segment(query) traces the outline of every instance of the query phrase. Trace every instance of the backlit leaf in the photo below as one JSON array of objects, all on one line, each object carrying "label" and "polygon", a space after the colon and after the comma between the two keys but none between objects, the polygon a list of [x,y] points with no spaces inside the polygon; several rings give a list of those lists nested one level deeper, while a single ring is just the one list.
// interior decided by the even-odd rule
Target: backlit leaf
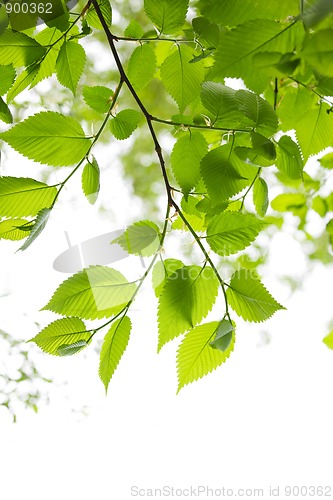
[{"label": "backlit leaf", "polygon": [[268,188],[267,184],[264,179],[260,177],[256,179],[256,180],[253,186],[253,201],[257,214],[262,217],[265,216],[269,205]]},{"label": "backlit leaf", "polygon": [[29,221],[25,219],[8,219],[0,222],[0,239],[16,240],[20,240],[27,237],[29,233],[23,230],[19,230],[21,226],[27,226],[29,223]]},{"label": "backlit leaf", "polygon": [[82,175],[82,187],[83,191],[89,202],[89,203],[93,204],[96,202],[100,188],[100,171],[99,166],[94,156],[93,155],[91,161],[88,161],[83,170]]},{"label": "backlit leaf", "polygon": [[332,145],[333,127],[333,113],[328,113],[329,107],[326,103],[322,103],[314,109],[310,109],[304,113],[299,119],[295,127],[296,129],[296,134],[305,162],[310,156],[318,153],[327,147]]},{"label": "backlit leaf", "polygon": [[[112,23],[112,9],[111,4],[109,0],[97,0],[99,6],[104,19],[108,27],[110,27]],[[98,29],[103,30],[103,27],[101,23],[93,5],[90,5],[86,17],[86,21],[90,27]]]},{"label": "backlit leaf", "polygon": [[0,35],[0,65],[12,65],[16,67],[28,66],[42,57],[46,52],[47,48],[40,45],[37,41],[23,33],[7,29],[4,33]]},{"label": "backlit leaf", "polygon": [[131,136],[131,135],[137,127],[142,118],[141,114],[137,111],[132,109],[126,109],[119,112],[115,117],[111,119],[110,124],[110,128],[112,133],[117,140],[122,140],[126,139]]},{"label": "backlit leaf", "polygon": [[113,242],[118,243],[122,248],[130,254],[146,256],[150,256],[156,254],[160,247],[160,231],[157,225],[151,221],[147,220],[137,222],[128,227],[124,233]]},{"label": "backlit leaf", "polygon": [[156,57],[155,52],[151,45],[146,43],[147,44],[142,44],[134,50],[129,60],[128,66],[128,70],[127,74],[131,83],[136,90],[140,90],[146,86],[152,79],[155,73],[156,67]]},{"label": "backlit leaf", "polygon": [[184,24],[189,4],[189,0],[144,0],[144,9],[148,17],[158,29],[160,33],[173,33]]},{"label": "backlit leaf", "polygon": [[11,64],[3,66],[0,66],[0,72],[1,76],[0,83],[0,94],[1,96],[5,94],[9,89],[12,85],[15,79],[16,74],[15,70]]},{"label": "backlit leaf", "polygon": [[276,166],[289,177],[293,179],[298,179],[302,177],[303,163],[302,158],[297,144],[288,136],[282,136],[278,142],[277,157]]},{"label": "backlit leaf", "polygon": [[28,237],[24,244],[20,247],[20,250],[24,250],[28,248],[35,240],[40,234],[42,232],[46,225],[51,212],[51,208],[43,208],[38,214],[32,227]]},{"label": "backlit leaf", "polygon": [[70,89],[75,96],[77,85],[82,74],[85,63],[86,57],[85,51],[81,45],[72,41],[65,41],[62,46],[59,52],[56,63],[56,72],[58,80],[62,85]]},{"label": "backlit leaf", "polygon": [[0,177],[0,217],[11,217],[32,216],[36,215],[41,209],[50,207],[54,200],[57,191],[56,187],[28,178],[4,177]]},{"label": "backlit leaf", "polygon": [[1,97],[0,98],[0,120],[8,124],[11,124],[13,120],[13,118],[10,110],[6,103],[5,103]]},{"label": "backlit leaf", "polygon": [[83,88],[83,97],[87,105],[88,105],[95,111],[99,113],[106,113],[109,111],[112,99],[114,92],[110,89],[106,87],[102,86],[95,86],[91,87],[85,86]]},{"label": "backlit leaf", "polygon": [[152,273],[152,283],[156,297],[159,297],[168,278],[171,275],[178,269],[185,265],[179,260],[175,259],[166,259],[157,262],[154,267]]}]

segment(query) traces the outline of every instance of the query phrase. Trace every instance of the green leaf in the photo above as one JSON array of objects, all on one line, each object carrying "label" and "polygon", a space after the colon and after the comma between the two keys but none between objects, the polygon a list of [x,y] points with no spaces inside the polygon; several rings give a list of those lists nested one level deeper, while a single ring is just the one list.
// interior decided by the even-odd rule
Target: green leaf
[{"label": "green leaf", "polygon": [[84,340],[79,340],[71,344],[64,344],[60,346],[57,350],[58,355],[63,356],[68,356],[73,355],[79,352],[89,344]]},{"label": "green leaf", "polygon": [[18,152],[32,160],[49,165],[58,166],[65,166],[72,165],[79,162],[86,154],[92,142],[84,136],[84,132],[80,124],[72,118],[55,112],[48,111],[36,114],[19,123],[6,132],[0,133],[0,139],[4,140]]},{"label": "green leaf", "polygon": [[110,128],[112,133],[116,139],[122,140],[126,139],[131,136],[131,135],[137,127],[142,118],[141,114],[137,111],[132,109],[126,109],[119,112],[110,122]]},{"label": "green leaf", "polygon": [[114,322],[106,335],[102,346],[100,356],[99,375],[105,387],[107,393],[109,383],[128,344],[131,328],[131,320],[126,316]]},{"label": "green leaf", "polygon": [[312,6],[310,2],[310,4],[305,10],[301,17],[302,20],[307,27],[311,27],[317,24],[328,15],[333,12],[333,5],[331,0],[317,0]]},{"label": "green leaf", "polygon": [[234,348],[234,338],[225,352],[212,348],[210,344],[219,326],[219,322],[211,322],[196,327],[187,333],[179,348],[177,356],[178,386],[178,393],[181,388],[190,383],[201,378],[211,372],[227,360]]},{"label": "green leaf", "polygon": [[282,136],[278,143],[277,158],[276,165],[278,169],[284,173],[289,177],[293,179],[298,179],[302,177],[303,163],[299,148],[297,144],[288,136]]},{"label": "green leaf", "polygon": [[100,171],[99,166],[94,156],[92,156],[92,160],[87,162],[83,170],[82,175],[82,188],[85,195],[89,202],[89,203],[93,204],[96,202],[100,188]]},{"label": "green leaf", "polygon": [[165,259],[167,260],[158,261],[155,265],[153,269],[152,276],[152,283],[156,297],[159,297],[168,278],[171,275],[178,269],[185,265],[179,260],[175,259]]},{"label": "green leaf", "polygon": [[302,55],[306,62],[322,74],[329,77],[333,77],[333,30],[326,30],[318,31],[310,36],[305,42]]},{"label": "green leaf", "polygon": [[100,266],[92,266],[77,273],[63,282],[55,292],[50,300],[43,310],[49,310],[61,314],[78,316],[87,319],[98,319],[111,316],[118,313],[131,299],[136,289],[135,283],[129,283],[121,273],[111,268]]},{"label": "green leaf", "polygon": [[249,271],[245,269],[241,269],[233,274],[227,293],[228,302],[234,311],[246,321],[262,322],[270,318],[277,310],[286,309],[276,301],[270,294],[253,271]]},{"label": "green leaf", "polygon": [[138,39],[144,36],[144,31],[140,24],[134,19],[132,19],[129,24],[126,28],[124,32],[125,37]]},{"label": "green leaf", "polygon": [[155,52],[151,45],[152,44],[142,44],[134,50],[129,60],[127,74],[129,79],[135,90],[140,90],[146,86],[150,82],[154,76],[157,62]]},{"label": "green leaf", "polygon": [[233,151],[233,145],[230,143],[211,150],[204,157],[201,162],[201,173],[208,192],[212,200],[213,204],[218,205],[222,201],[227,199],[241,191],[249,182],[238,172],[238,167],[241,162]]},{"label": "green leaf", "polygon": [[190,62],[193,57],[193,49],[187,46],[182,45],[174,52],[165,59],[160,69],[162,81],[164,84],[168,92],[177,103],[181,113],[184,111],[188,104],[194,101],[200,94],[200,86],[204,78],[204,67],[201,61],[193,65]]},{"label": "green leaf", "polygon": [[42,209],[51,206],[57,193],[56,187],[48,185],[30,178],[0,177],[0,217],[11,217],[34,216]]},{"label": "green leaf", "polygon": [[160,231],[157,225],[149,220],[143,220],[135,223],[128,227],[124,233],[112,243],[117,243],[126,251],[131,254],[137,255],[148,256],[156,254],[160,247]]},{"label": "green leaf", "polygon": [[158,351],[166,343],[188,330],[198,323],[208,314],[215,302],[218,291],[219,283],[214,273],[213,269],[207,266],[203,268],[199,266],[184,266],[173,273],[168,279],[159,298],[158,315],[159,336],[158,347]]},{"label": "green leaf", "polygon": [[332,146],[333,126],[333,114],[329,112],[330,107],[326,103],[322,103],[314,109],[307,110],[299,119],[296,125],[296,134],[305,162],[310,156],[318,153],[327,147]]},{"label": "green leaf", "polygon": [[40,63],[34,63],[26,69],[18,76],[13,85],[8,92],[7,97],[7,102],[11,102],[14,98],[24,90],[30,85],[31,85],[35,78],[39,72],[40,68]]},{"label": "green leaf", "polygon": [[272,106],[264,99],[255,93],[244,90],[238,90],[236,93],[236,98],[238,102],[238,108],[253,124],[256,131],[268,137],[272,135],[277,131],[278,125],[278,118]]},{"label": "green leaf", "polygon": [[[53,322],[47,326],[38,334],[29,341],[36,343],[43,351],[53,355],[61,355],[61,352],[64,345],[68,346],[80,341],[88,342],[91,337],[91,333],[86,331],[85,325],[81,319],[76,317],[69,318],[63,318]],[[60,352],[58,352],[59,348]]]},{"label": "green leaf", "polygon": [[144,0],[144,9],[147,16],[158,29],[160,33],[169,34],[175,32],[184,25],[189,4],[189,0]]},{"label": "green leaf", "polygon": [[109,111],[112,100],[114,93],[112,90],[107,87],[101,86],[95,86],[91,87],[87,86],[83,86],[83,97],[85,102],[89,106],[95,111],[99,113],[106,113]]},{"label": "green leaf", "polygon": [[268,192],[268,188],[267,184],[263,178],[258,177],[255,182],[253,188],[253,201],[256,211],[259,216],[264,217],[266,214],[269,204]]},{"label": "green leaf", "polygon": [[323,340],[323,341],[326,345],[328,348],[333,349],[333,331],[331,331]]},{"label": "green leaf", "polygon": [[214,349],[218,349],[224,353],[229,347],[233,339],[234,335],[234,331],[235,329],[233,325],[230,321],[223,319],[218,326],[214,340],[210,342],[210,346]]},{"label": "green leaf", "polygon": [[239,252],[248,246],[253,242],[265,225],[265,223],[254,216],[250,214],[243,214],[239,212],[231,212],[227,211],[221,213],[213,218],[208,225],[207,230],[207,241],[214,252],[222,256],[227,256]]},{"label": "green leaf", "polygon": [[333,152],[329,152],[331,153],[327,153],[326,155],[319,159],[319,162],[323,168],[328,169],[333,169]]},{"label": "green leaf", "polygon": [[56,72],[58,80],[62,85],[70,89],[73,93],[75,95],[78,82],[82,74],[84,68],[86,57],[85,51],[81,45],[72,41],[65,41],[62,46],[59,52],[56,63]]},{"label": "green leaf", "polygon": [[271,205],[273,209],[282,212],[287,211],[291,211],[294,213],[295,210],[299,211],[298,210],[306,206],[306,199],[304,195],[300,193],[284,193],[279,195],[272,200]]},{"label": "green leaf", "polygon": [[15,67],[27,66],[38,60],[46,53],[47,49],[46,47],[42,47],[37,41],[20,32],[7,29],[0,37],[0,65],[9,65],[11,64]]},{"label": "green leaf", "polygon": [[189,133],[179,138],[173,148],[170,159],[173,172],[177,181],[185,196],[187,196],[191,190],[191,189],[195,187],[201,177],[200,170],[200,163],[202,159],[207,153],[208,149],[208,145],[206,140],[200,132],[190,131]]},{"label": "green leaf", "polygon": [[[112,21],[112,8],[109,0],[96,0],[99,6],[104,19],[108,27],[111,27]],[[93,5],[91,5],[88,10],[86,17],[86,21],[90,27],[98,29],[103,30],[103,27],[101,23]]]},{"label": "green leaf", "polygon": [[208,49],[212,49],[217,47],[219,43],[220,31],[216,23],[212,23],[203,17],[199,17],[192,20],[192,25],[195,32],[197,33],[198,37],[196,38],[199,43]]},{"label": "green leaf", "polygon": [[8,124],[11,124],[13,120],[13,118],[10,110],[7,105],[0,96],[0,120]]},{"label": "green leaf", "polygon": [[[0,66],[0,72],[1,76],[0,85],[0,96],[4,95],[9,89],[12,85],[15,79],[16,75],[16,74],[15,70],[11,64],[10,65]],[[1,36],[0,39],[1,41]]]},{"label": "green leaf", "polygon": [[45,227],[52,209],[50,208],[43,208],[37,215],[34,224],[31,229],[30,233],[27,239],[23,245],[21,246],[19,250],[26,250],[35,240],[38,237]]},{"label": "green leaf", "polygon": [[30,221],[23,219],[8,219],[0,222],[0,239],[15,240],[20,240],[27,237],[27,232],[21,229],[21,231],[19,227],[29,225]]}]

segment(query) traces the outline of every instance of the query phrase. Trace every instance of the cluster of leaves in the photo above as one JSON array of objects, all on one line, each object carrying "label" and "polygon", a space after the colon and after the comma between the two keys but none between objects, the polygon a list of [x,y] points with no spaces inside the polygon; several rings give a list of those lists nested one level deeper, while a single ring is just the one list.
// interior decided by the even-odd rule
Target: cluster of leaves
[{"label": "cluster of leaves", "polygon": [[[308,1],[299,12],[299,0],[274,2],[234,0],[201,0],[192,6],[188,0],[144,0],[142,7],[146,17],[144,25],[133,19],[124,30],[112,25],[112,7],[108,0],[90,0],[75,13],[67,12],[52,20],[41,30],[18,30],[9,25],[0,37],[1,92],[0,117],[6,124],[13,122],[9,106],[24,89],[31,89],[54,74],[58,82],[95,113],[98,131],[88,136],[75,118],[58,112],[44,111],[28,117],[0,134],[0,138],[21,154],[35,162],[56,167],[75,166],[60,184],[51,185],[29,178],[0,177],[0,237],[15,240],[27,238],[20,249],[25,250],[42,231],[63,188],[71,177],[82,168],[82,189],[90,203],[95,203],[99,192],[100,178],[99,166],[91,151],[102,135],[109,133],[117,140],[125,140],[141,129],[149,136],[166,190],[166,216],[161,228],[149,219],[133,223],[116,242],[130,254],[151,257],[151,262],[141,279],[133,283],[117,270],[102,266],[92,266],[79,272],[62,283],[44,308],[64,316],[44,328],[33,340],[43,351],[56,355],[70,355],[84,349],[101,329],[108,328],[101,351],[100,376],[106,388],[128,344],[131,328],[128,310],[151,269],[153,285],[158,302],[158,349],[177,337],[183,336],[177,355],[179,388],[207,374],[225,361],[233,350],[235,341],[235,321],[230,311],[247,321],[262,322],[283,308],[267,291],[255,270],[237,265],[229,279],[223,280],[216,263],[227,262],[228,257],[241,255],[270,224],[279,220],[266,214],[269,207],[269,171],[273,172],[284,191],[271,201],[271,208],[278,212],[294,214],[300,218],[299,228],[304,229],[309,208],[326,221],[321,251],[330,257],[333,235],[333,199],[331,194],[323,196],[318,192],[325,180],[312,179],[305,169],[308,159],[332,146],[333,128],[333,74],[332,70],[333,6],[329,0]],[[102,31],[118,70],[118,82],[111,88],[100,85],[82,85],[86,56],[83,43]],[[160,251],[170,227],[175,231],[183,229],[191,233],[204,259],[204,265],[185,264],[174,257],[164,259]],[[173,148],[169,159],[161,147],[158,134],[161,128],[170,130]],[[220,290],[225,311],[214,321],[202,323],[218,299]],[[118,44],[137,44],[125,61],[119,56]],[[319,159],[323,171],[333,168],[332,152]],[[151,95],[164,99],[163,113],[157,117]],[[246,88],[232,89],[226,78],[240,78]],[[97,320],[107,318],[102,325],[87,328],[83,320]],[[133,105],[122,109],[122,102],[128,103],[129,94]],[[187,14],[191,5],[191,19]]]}]

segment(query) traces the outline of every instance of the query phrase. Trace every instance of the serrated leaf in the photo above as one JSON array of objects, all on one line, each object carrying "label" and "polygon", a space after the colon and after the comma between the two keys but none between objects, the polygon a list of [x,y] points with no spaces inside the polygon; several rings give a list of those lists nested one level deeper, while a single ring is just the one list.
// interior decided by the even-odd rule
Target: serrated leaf
[{"label": "serrated leaf", "polygon": [[80,124],[72,118],[55,112],[48,111],[36,114],[19,123],[6,132],[0,133],[0,139],[4,140],[17,151],[30,159],[44,164],[56,166],[65,166],[72,165],[79,162],[86,154],[91,144],[90,140],[86,138],[83,130]]},{"label": "serrated leaf", "polygon": [[77,273],[62,283],[55,292],[50,300],[43,310],[49,310],[61,314],[78,316],[87,319],[99,319],[105,317],[109,317],[120,311],[131,299],[136,289],[135,283],[129,283],[121,273],[111,268],[100,266],[92,266]]},{"label": "serrated leaf", "polygon": [[234,348],[234,337],[229,346],[224,352],[217,349],[213,349],[210,344],[219,326],[219,322],[211,322],[196,327],[187,333],[178,350],[177,359],[178,383],[178,393],[181,388],[190,383],[201,378],[211,372],[227,360]]},{"label": "serrated leaf", "polygon": [[158,347],[158,351],[166,343],[188,330],[201,321],[208,313],[214,305],[218,291],[219,283],[214,273],[213,269],[207,266],[203,268],[199,266],[184,266],[173,273],[168,279],[159,298],[158,315],[159,336]]},{"label": "serrated leaf", "polygon": [[24,244],[21,246],[19,250],[26,250],[35,240],[38,237],[45,227],[52,209],[50,208],[43,208],[37,215],[34,224],[31,229],[28,237]]},{"label": "serrated leaf", "polygon": [[64,345],[70,345],[80,341],[88,342],[91,337],[91,333],[86,331],[86,326],[80,318],[74,317],[69,318],[63,318],[53,322],[47,326],[38,334],[29,341],[36,343],[43,351],[53,355],[61,355],[58,351],[59,348]]},{"label": "serrated leaf", "polygon": [[31,85],[38,73],[40,69],[40,63],[34,63],[26,69],[18,76],[13,85],[8,92],[7,97],[7,102],[11,102],[16,96],[24,90],[30,85]]},{"label": "serrated leaf", "polygon": [[244,90],[238,90],[236,93],[236,99],[238,103],[238,108],[252,123],[256,131],[268,137],[272,135],[277,131],[278,125],[278,118],[272,106],[264,99],[255,93]]},{"label": "serrated leaf", "polygon": [[209,49],[216,48],[219,43],[220,30],[216,23],[212,23],[203,17],[199,17],[192,20],[192,25],[195,32],[199,35],[197,39],[200,44]]},{"label": "serrated leaf", "polygon": [[228,302],[234,311],[246,321],[261,322],[266,320],[272,316],[276,311],[285,308],[274,299],[266,289],[259,279],[259,277],[251,271],[245,269],[241,269],[233,274],[227,293]]},{"label": "serrated leaf", "polygon": [[19,227],[28,225],[30,221],[23,219],[8,219],[0,222],[0,239],[15,240],[20,240],[27,237],[27,232],[21,229]]},{"label": "serrated leaf", "polygon": [[222,256],[227,256],[239,252],[248,246],[253,242],[265,225],[265,223],[254,216],[250,214],[243,214],[239,212],[233,212],[228,211],[220,213],[213,218],[208,225],[207,230],[207,241],[214,252]]},{"label": "serrated leaf", "polygon": [[142,44],[134,50],[129,60],[127,74],[130,81],[133,86],[136,90],[140,90],[146,86],[150,82],[154,76],[157,62],[155,52],[150,44],[146,43],[147,44]]},{"label": "serrated leaf", "polygon": [[83,86],[83,97],[85,102],[89,106],[95,111],[99,113],[106,113],[109,111],[112,100],[114,93],[112,90],[107,87],[101,86],[95,86],[91,87],[87,86]]},{"label": "serrated leaf", "polygon": [[198,97],[200,93],[200,86],[204,78],[204,67],[202,61],[195,64],[190,63],[193,57],[193,49],[187,46],[182,45],[174,52],[165,59],[160,69],[162,81],[170,95],[171,95],[178,105],[180,111],[182,114],[186,107]]},{"label": "serrated leaf", "polygon": [[137,127],[142,118],[140,113],[138,111],[131,109],[126,109],[119,112],[116,116],[111,119],[110,123],[110,127],[111,131],[115,138],[122,140],[126,139],[131,136],[131,135]]},{"label": "serrated leaf", "polygon": [[84,340],[79,340],[71,344],[64,344],[60,346],[57,350],[57,354],[60,356],[70,356],[75,354],[79,352],[89,344]]},{"label": "serrated leaf", "polygon": [[158,29],[160,33],[170,34],[176,31],[184,25],[189,4],[189,0],[144,0],[144,9],[147,16]]},{"label": "serrated leaf", "polygon": [[299,148],[297,144],[288,136],[282,136],[278,142],[277,157],[276,165],[279,170],[283,172],[289,177],[293,179],[298,179],[302,177],[303,163]]},{"label": "serrated leaf", "polygon": [[34,216],[42,209],[50,206],[53,202],[57,192],[56,187],[28,178],[4,177],[0,177],[0,217],[9,217]]},{"label": "serrated leaf", "polygon": [[96,202],[100,188],[100,171],[99,166],[94,156],[92,156],[92,160],[87,162],[83,170],[82,175],[82,188],[85,195],[89,202],[89,203],[93,204]]},{"label": "serrated leaf", "polygon": [[266,214],[269,204],[268,192],[268,188],[267,184],[263,178],[258,177],[255,182],[253,186],[253,201],[256,211],[259,216],[264,217]]},{"label": "serrated leaf", "polygon": [[185,196],[187,196],[191,190],[191,189],[195,187],[201,177],[200,170],[200,163],[203,157],[207,154],[208,148],[207,142],[203,135],[200,132],[192,131],[179,138],[173,148],[170,159],[173,172],[177,181]]},{"label": "serrated leaf", "polygon": [[157,225],[148,220],[144,220],[135,223],[128,227],[124,233],[112,243],[117,243],[126,251],[130,254],[146,256],[150,256],[156,254],[160,247],[160,231]]},{"label": "serrated leaf", "polygon": [[307,110],[299,119],[296,125],[296,136],[303,155],[303,156],[305,162],[310,156],[318,153],[327,147],[332,146],[333,128],[333,113],[329,112],[330,107],[326,103],[322,103],[314,109]]},{"label": "serrated leaf", "polygon": [[46,53],[47,49],[46,47],[42,47],[37,41],[20,32],[7,29],[4,33],[0,35],[0,64],[5,66],[11,64],[15,67],[27,66],[38,60]]},{"label": "serrated leaf", "polygon": [[[112,8],[109,0],[97,0],[99,6],[104,19],[108,27],[110,27],[112,23]],[[98,29],[103,30],[103,27],[101,23],[93,5],[91,5],[88,10],[86,17],[86,21],[90,27]]]},{"label": "serrated leaf", "polygon": [[244,179],[238,170],[238,167],[241,162],[237,157],[233,151],[233,145],[230,143],[213,149],[206,154],[202,160],[200,168],[202,177],[206,186],[209,195],[214,205],[218,205],[224,200],[226,200],[240,191],[249,183],[248,179]]},{"label": "serrated leaf", "polygon": [[109,383],[128,344],[131,328],[131,320],[126,316],[114,322],[106,335],[102,346],[100,356],[99,375],[105,387],[107,393]]},{"label": "serrated leaf", "polygon": [[6,123],[7,124],[11,124],[13,120],[13,118],[10,110],[7,105],[0,96],[0,120]]},{"label": "serrated leaf", "polygon": [[228,348],[233,339],[234,335],[234,329],[235,329],[233,325],[230,321],[223,319],[219,324],[217,328],[215,338],[210,342],[210,346],[214,349],[217,349],[223,352],[225,352]]},{"label": "serrated leaf", "polygon": [[16,74],[15,70],[11,64],[3,66],[0,66],[1,81],[0,79],[0,96],[4,95],[9,89],[12,85],[15,79],[16,75]]},{"label": "serrated leaf", "polygon": [[65,41],[61,47],[56,62],[56,72],[58,80],[62,85],[70,89],[73,93],[75,95],[78,82],[82,74],[85,63],[86,57],[85,51],[80,44],[72,41]]},{"label": "serrated leaf", "polygon": [[126,28],[124,32],[125,37],[138,39],[140,38],[144,35],[144,31],[142,27],[136,20],[132,19],[129,24]]},{"label": "serrated leaf", "polygon": [[152,272],[152,283],[153,287],[156,297],[159,297],[168,278],[171,275],[178,269],[185,265],[179,260],[175,259],[167,259],[163,261],[158,261],[155,265]]}]

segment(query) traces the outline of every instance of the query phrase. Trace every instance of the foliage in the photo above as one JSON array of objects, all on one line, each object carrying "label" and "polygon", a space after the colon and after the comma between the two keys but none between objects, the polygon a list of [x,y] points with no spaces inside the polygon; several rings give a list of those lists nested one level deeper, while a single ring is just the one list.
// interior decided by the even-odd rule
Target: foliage
[{"label": "foliage", "polygon": [[[128,227],[116,241],[129,254],[152,257],[147,270],[135,284],[115,269],[103,266],[92,266],[79,272],[62,283],[44,308],[63,316],[47,326],[32,340],[46,352],[56,355],[71,355],[87,347],[99,331],[107,329],[101,352],[99,374],[106,388],[127,346],[131,328],[130,307],[150,271],[158,304],[158,350],[175,338],[182,337],[177,357],[178,389],[210,372],[226,361],[235,346],[236,316],[252,322],[265,321],[284,307],[267,291],[256,270],[260,260],[249,265],[246,251],[265,231],[271,234],[280,228],[279,213],[285,216],[291,213],[298,218],[297,231],[313,245],[309,258],[332,262],[332,228],[333,194],[325,192],[325,183],[333,164],[331,153],[325,150],[333,145],[333,75],[332,70],[333,6],[325,0],[306,2],[293,1],[267,2],[204,0],[140,0],[140,9],[135,10],[130,3],[105,0],[89,0],[70,12],[66,9],[49,19],[37,30],[22,16],[19,27],[11,16],[0,37],[0,119],[6,124],[15,123],[0,133],[0,138],[29,160],[59,169],[60,184],[52,185],[31,178],[0,177],[0,238],[16,240],[27,238],[20,250],[24,250],[40,235],[69,179],[81,170],[82,190],[90,203],[95,203],[100,189],[99,163],[91,153],[97,142],[109,141],[110,133],[116,140],[127,141],[129,150],[121,155],[125,174],[131,178],[135,191],[159,217],[160,225],[145,216]],[[164,258],[163,246],[170,233],[180,229],[191,234],[201,255],[200,266],[194,251],[186,265],[174,255]],[[91,41],[99,46],[105,57],[113,60],[117,70],[96,72],[86,49]],[[38,112],[23,119],[16,97],[30,91],[41,98]],[[50,80],[60,104],[67,105],[50,111],[43,95],[43,81],[53,75],[58,80]],[[157,209],[151,186],[156,180],[165,185],[165,219]],[[322,238],[314,238],[306,227],[307,217],[315,212],[324,222]],[[319,154],[318,175],[313,179],[308,172],[309,159]],[[145,176],[141,167],[144,155],[152,155],[156,151]],[[107,320],[87,328],[82,319],[96,321],[102,318]],[[220,269],[225,264],[234,269],[226,279]],[[119,24],[111,24],[114,10],[121,12]],[[64,166],[73,166],[70,175],[61,174]],[[216,321],[204,321],[212,310]],[[331,334],[324,342],[332,347]],[[98,130],[91,135],[84,130]]]}]

